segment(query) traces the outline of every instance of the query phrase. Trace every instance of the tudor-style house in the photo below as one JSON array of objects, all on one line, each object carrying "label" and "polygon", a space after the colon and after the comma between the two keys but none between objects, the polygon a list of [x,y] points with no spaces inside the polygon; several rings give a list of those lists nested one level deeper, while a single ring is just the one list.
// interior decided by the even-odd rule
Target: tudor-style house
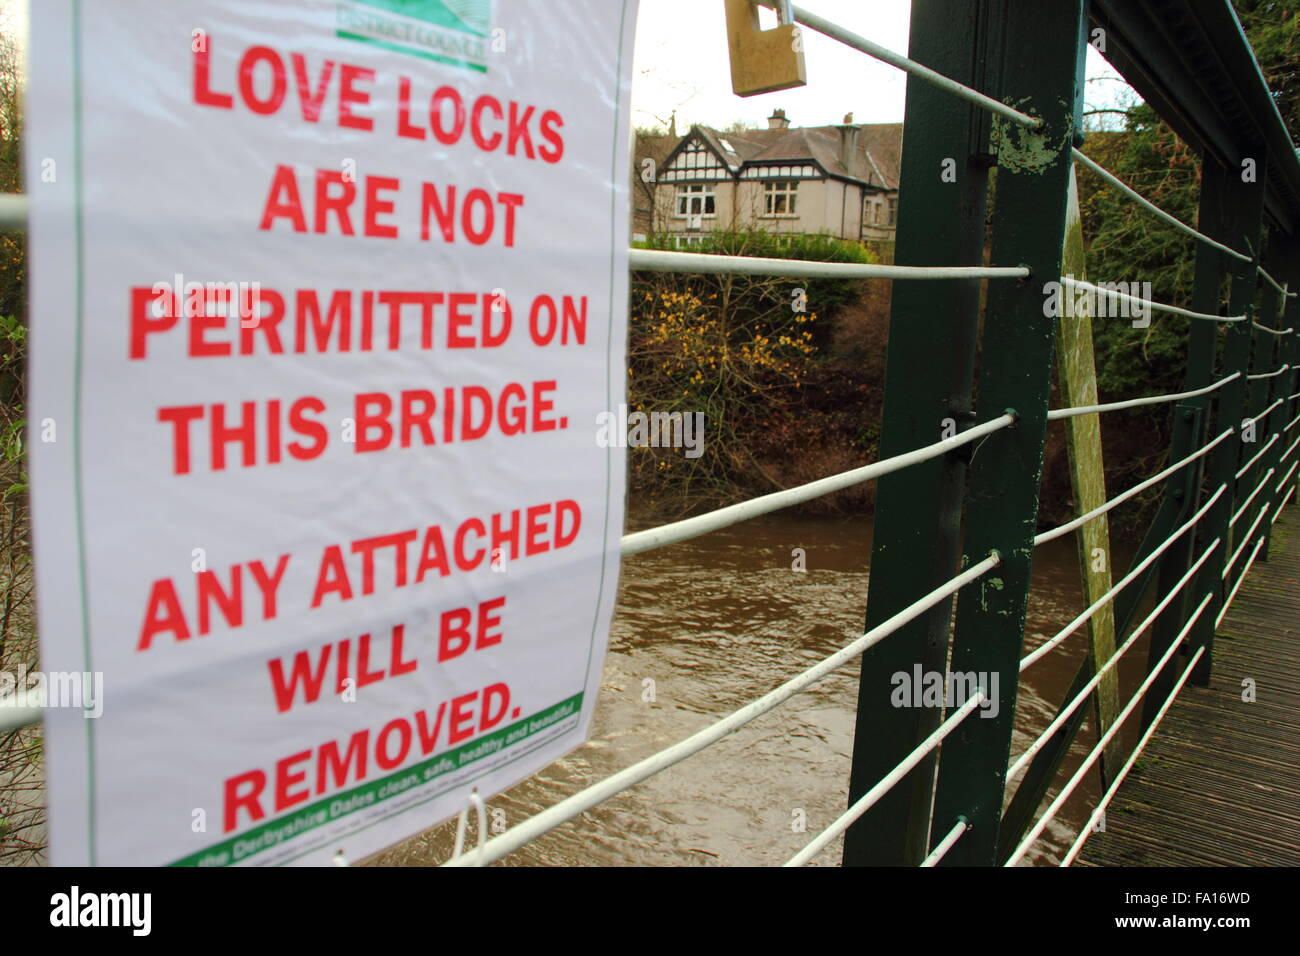
[{"label": "tudor-style house", "polygon": [[698,125],[682,138],[644,137],[637,143],[633,228],[635,233],[660,232],[678,234],[678,245],[690,244],[711,231],[754,228],[783,233],[824,233],[851,240],[893,240],[901,153],[902,124],[853,124],[851,113],[840,126],[791,128],[783,110],[775,110],[766,129],[724,133]]}]

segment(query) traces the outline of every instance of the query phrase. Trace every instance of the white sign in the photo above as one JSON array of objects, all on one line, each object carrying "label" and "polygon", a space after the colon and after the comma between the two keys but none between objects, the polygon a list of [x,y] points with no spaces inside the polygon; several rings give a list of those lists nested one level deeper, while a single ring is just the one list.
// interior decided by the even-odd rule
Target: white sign
[{"label": "white sign", "polygon": [[43,0],[32,7],[27,142],[32,261],[31,451],[42,668],[102,676],[102,717],[71,708],[46,712],[52,855],[55,864],[270,864],[354,861],[461,810],[472,788],[490,796],[583,742],[597,694],[617,578],[624,489],[624,452],[597,441],[596,417],[623,402],[627,294],[628,108],[636,0],[300,0],[294,3]]}]

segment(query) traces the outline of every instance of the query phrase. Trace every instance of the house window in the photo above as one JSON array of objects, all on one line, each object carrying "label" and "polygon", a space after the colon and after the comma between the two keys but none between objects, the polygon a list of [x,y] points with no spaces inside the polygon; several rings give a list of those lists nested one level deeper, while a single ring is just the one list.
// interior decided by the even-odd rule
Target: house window
[{"label": "house window", "polygon": [[715,216],[715,193],[713,184],[694,184],[692,185],[678,185],[677,190],[677,197],[676,216],[680,218],[694,215]]},{"label": "house window", "polygon": [[792,180],[777,180],[764,182],[764,215],[771,216],[796,216],[796,205],[798,181]]},{"label": "house window", "polygon": [[897,198],[891,197],[887,200],[888,206],[888,214],[887,225],[891,227],[896,226],[897,212]]}]

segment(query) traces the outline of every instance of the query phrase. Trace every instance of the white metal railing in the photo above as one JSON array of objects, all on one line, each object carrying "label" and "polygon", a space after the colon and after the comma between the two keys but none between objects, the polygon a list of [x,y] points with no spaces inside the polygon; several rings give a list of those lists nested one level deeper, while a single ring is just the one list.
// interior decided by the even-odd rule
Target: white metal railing
[{"label": "white metal railing", "polygon": [[1183,233],[1239,261],[1252,262],[1252,257],[1239,252],[1193,228],[1157,206],[1078,149],[1074,148],[1072,152],[1074,159],[1080,162],[1110,185],[1118,190],[1146,210]]},{"label": "white metal railing", "polygon": [[789,866],[800,866],[810,861],[898,784],[906,775],[939,746],[946,737],[987,699],[985,689],[981,688],[943,721],[940,726],[915,748],[883,778],[784,865]]},{"label": "white metal railing", "polygon": [[1134,765],[1177,696],[1193,672],[1194,668],[1204,654],[1205,648],[1201,647],[1196,650],[1155,715],[1150,725],[1140,739],[1094,811],[1081,829],[1079,834],[1060,864],[1064,867],[1071,865],[1097,825],[1128,773]]},{"label": "white metal railing", "polygon": [[[795,21],[876,59],[889,64],[936,87],[1028,129],[1036,129],[1043,125],[1041,118],[1031,116],[931,69],[800,7],[793,7]],[[765,6],[775,6],[774,2],[765,2]]]},{"label": "white metal railing", "polygon": [[1058,409],[1049,411],[1047,417],[1049,421],[1064,419],[1081,415],[1121,410],[1182,400],[1208,394],[1241,377],[1241,372],[1236,372],[1206,387],[1178,393],[1167,394],[1097,405]]},{"label": "white metal railing", "polygon": [[[1250,263],[1254,261],[1252,257],[1242,253],[1204,234],[1156,205],[1078,149],[1073,147],[1072,153],[1076,161],[1080,162],[1110,185],[1151,213],[1184,234],[1238,261]],[[1285,298],[1295,297],[1297,293],[1291,292],[1270,275],[1262,266],[1256,266],[1257,275],[1271,285]],[[1273,334],[1282,335],[1291,333],[1295,329],[1276,330],[1255,322],[1255,327]]]},{"label": "white metal railing", "polygon": [[1270,477],[1275,473],[1275,469],[1270,467],[1256,487],[1237,510],[1233,514],[1228,523],[1229,528],[1233,528],[1241,516],[1247,509],[1261,491],[1264,490]]},{"label": "white metal railing", "polygon": [[503,857],[557,826],[709,746],[755,718],[773,709],[937,605],[999,564],[1001,557],[994,553],[875,627],[847,646],[758,699],[685,739],[577,793],[517,825],[505,833],[490,840],[471,856],[454,856],[444,866],[481,865]]},{"label": "white metal railing", "polygon": [[1222,542],[1216,537],[1158,604],[1133,630],[1130,635],[1094,675],[1079,693],[1063,708],[1055,719],[1044,729],[1018,758],[1012,762],[1007,771],[1007,780],[1015,778],[1079,707],[1087,700],[1106,674],[1117,665],[1124,655],[1156,620],[1200,569]]},{"label": "white metal railing", "polygon": [[629,251],[629,267],[634,270],[704,274],[753,274],[769,276],[860,279],[927,280],[1004,278],[1027,278],[1031,273],[1026,267],[906,266],[860,263],[843,263],[814,260],[784,259],[667,251],[634,248]]},{"label": "white metal railing", "polygon": [[[1284,373],[1292,367],[1288,364],[1284,364],[1279,368],[1271,372],[1251,374],[1246,376],[1248,380],[1260,380],[1275,377]],[[1288,332],[1294,330],[1287,330]]]},{"label": "white metal railing", "polygon": [[[1004,866],[1013,866],[1023,858],[1064,804],[1086,777],[1109,743],[1120,730],[1146,692],[1160,675],[1212,599],[1212,595],[1206,594],[1163,655],[1155,665],[1134,694],[1050,805],[1013,851]],[[1183,680],[1190,676],[1192,668],[1205,650],[1202,646],[1196,652],[1182,676]]]},{"label": "white metal railing", "polygon": [[1121,591],[1130,584],[1184,534],[1189,530],[1204,516],[1228,488],[1222,484],[1191,518],[1172,533],[1145,558],[1131,569],[1127,574],[1054,636],[1021,659],[1019,670],[1023,672],[1064,641]]},{"label": "white metal railing", "polygon": [[945,857],[947,853],[970,828],[970,824],[965,817],[959,815],[958,821],[939,843],[935,847],[920,865],[921,868],[934,867]]},{"label": "white metal railing", "polygon": [[1064,285],[1074,289],[1079,289],[1123,303],[1135,304],[1152,310],[1194,319],[1228,323],[1242,322],[1246,320],[1246,315],[1226,316],[1198,312],[1144,298],[1115,290],[1110,290],[1092,283],[1063,276],[1060,281]]},{"label": "white metal railing", "polygon": [[1007,414],[933,444],[865,466],[789,489],[773,493],[655,528],[623,536],[621,552],[625,557],[682,541],[765,514],[863,483],[937,457],[1012,425],[1016,418]]},{"label": "white metal railing", "polygon": [[1234,429],[1226,429],[1219,436],[1196,451],[1109,500],[1102,505],[1078,517],[1055,528],[1035,536],[1033,543],[1037,546],[1065,535],[1128,500],[1178,471],[1187,465],[1207,454],[1234,433]]},{"label": "white metal railing", "polygon": [[1255,532],[1267,513],[1271,505],[1266,503],[1261,509],[1244,536],[1239,546],[1226,563],[1221,573],[1221,578],[1226,579],[1241,554],[1250,543]]},{"label": "white metal railing", "polygon": [[1278,440],[1280,436],[1275,433],[1269,437],[1268,441],[1264,445],[1257,453],[1235,472],[1234,478],[1239,481],[1254,465]]}]

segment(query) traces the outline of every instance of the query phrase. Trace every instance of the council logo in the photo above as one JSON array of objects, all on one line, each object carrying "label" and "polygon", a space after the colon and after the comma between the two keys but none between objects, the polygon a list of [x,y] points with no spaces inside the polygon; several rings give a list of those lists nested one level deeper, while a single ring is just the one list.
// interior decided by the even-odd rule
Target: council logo
[{"label": "council logo", "polygon": [[491,31],[492,0],[343,0],[336,6],[336,36],[447,64],[487,73],[488,43]]}]

